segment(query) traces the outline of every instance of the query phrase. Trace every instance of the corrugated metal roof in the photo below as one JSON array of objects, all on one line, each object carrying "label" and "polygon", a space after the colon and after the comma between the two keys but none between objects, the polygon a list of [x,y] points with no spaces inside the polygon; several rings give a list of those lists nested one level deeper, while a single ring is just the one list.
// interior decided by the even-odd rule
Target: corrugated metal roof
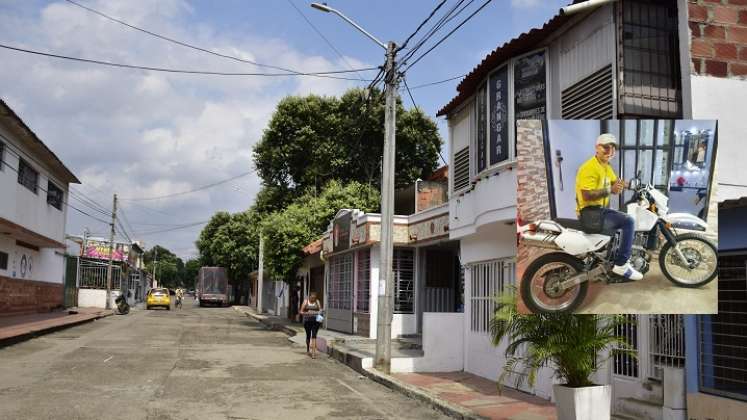
[{"label": "corrugated metal roof", "polygon": [[[549,35],[575,17],[558,13],[539,28],[534,28],[512,39],[494,50],[483,59],[457,86],[458,95],[437,112],[437,116],[447,115],[461,104],[475,92],[480,82],[494,69],[511,58],[531,51]],[[581,2],[586,0],[574,0],[573,4]]]},{"label": "corrugated metal roof", "polygon": [[51,165],[53,170],[57,171],[65,177],[64,182],[81,184],[78,179],[46,145],[41,140],[9,106],[0,98],[0,118],[5,118],[15,125],[15,127],[10,127],[21,131],[25,135],[32,141],[32,145],[46,158]]}]

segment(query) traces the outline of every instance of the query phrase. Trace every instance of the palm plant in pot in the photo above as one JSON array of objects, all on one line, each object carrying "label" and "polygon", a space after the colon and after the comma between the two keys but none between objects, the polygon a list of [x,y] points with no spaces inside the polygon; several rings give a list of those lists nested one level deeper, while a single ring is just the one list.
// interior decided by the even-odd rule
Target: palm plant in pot
[{"label": "palm plant in pot", "polygon": [[[621,329],[630,322],[622,315],[520,314],[517,310],[515,290],[496,297],[496,309],[490,325],[493,344],[497,346],[503,339],[507,339],[506,362],[498,382],[501,387],[507,375],[522,372],[516,376],[517,388],[525,375],[529,384],[533,387],[539,368],[549,367],[560,382],[553,387],[558,420],[594,420],[609,419],[611,410],[611,391],[609,385],[595,385],[590,378],[614,352],[626,352],[633,355],[629,345],[621,335]],[[613,348],[606,358],[601,355],[606,351]]]}]

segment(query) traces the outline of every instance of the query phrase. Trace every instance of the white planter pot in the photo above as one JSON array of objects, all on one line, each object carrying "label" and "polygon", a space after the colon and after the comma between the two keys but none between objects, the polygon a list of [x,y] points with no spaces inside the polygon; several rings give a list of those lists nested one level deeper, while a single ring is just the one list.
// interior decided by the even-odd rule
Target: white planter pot
[{"label": "white planter pot", "polygon": [[567,387],[563,385],[554,385],[553,388],[556,402],[557,420],[610,420],[611,412],[611,385],[603,385],[575,388]]}]

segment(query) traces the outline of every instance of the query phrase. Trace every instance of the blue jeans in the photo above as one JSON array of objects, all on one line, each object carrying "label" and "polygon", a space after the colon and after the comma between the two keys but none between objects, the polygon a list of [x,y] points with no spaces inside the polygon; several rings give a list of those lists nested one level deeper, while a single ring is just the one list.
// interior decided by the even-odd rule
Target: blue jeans
[{"label": "blue jeans", "polygon": [[615,265],[624,265],[630,259],[635,231],[635,227],[633,218],[626,214],[615,210],[604,208],[603,210],[603,232],[615,232],[618,230],[622,230],[620,242],[615,258]]}]

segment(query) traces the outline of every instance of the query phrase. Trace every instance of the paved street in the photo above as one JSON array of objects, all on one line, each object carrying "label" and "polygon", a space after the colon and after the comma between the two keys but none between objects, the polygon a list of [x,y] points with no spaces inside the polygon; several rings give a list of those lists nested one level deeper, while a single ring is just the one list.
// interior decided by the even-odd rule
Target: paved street
[{"label": "paved street", "polygon": [[197,308],[189,302],[182,311],[136,311],[127,316],[115,316],[41,337],[0,350],[0,419],[97,419],[111,417],[119,419],[325,419],[329,418],[362,419],[437,419],[446,417],[423,404],[407,398],[367,379],[361,379],[357,373],[327,358],[312,360],[305,355],[305,349],[292,346],[285,334],[266,330],[258,323],[227,308]]}]

